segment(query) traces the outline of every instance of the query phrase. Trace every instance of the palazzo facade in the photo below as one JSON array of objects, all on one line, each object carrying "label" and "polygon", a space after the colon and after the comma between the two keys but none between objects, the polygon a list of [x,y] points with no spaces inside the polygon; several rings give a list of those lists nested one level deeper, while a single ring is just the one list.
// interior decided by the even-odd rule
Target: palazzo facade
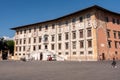
[{"label": "palazzo facade", "polygon": [[16,60],[20,60],[20,58],[24,57],[28,58],[31,57],[35,59],[36,60],[47,60],[49,56],[55,57],[57,61],[61,60],[80,61],[90,61],[107,60],[111,60],[114,56],[116,59],[120,59],[120,14],[110,11],[99,6],[95,5],[67,15],[55,19],[37,23],[20,26],[12,28],[11,29],[16,31],[15,36],[15,44],[14,59]]}]

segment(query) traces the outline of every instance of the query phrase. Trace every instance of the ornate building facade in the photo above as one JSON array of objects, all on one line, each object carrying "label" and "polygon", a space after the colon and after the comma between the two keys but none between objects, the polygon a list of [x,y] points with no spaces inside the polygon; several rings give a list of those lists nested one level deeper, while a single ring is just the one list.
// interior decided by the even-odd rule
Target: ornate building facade
[{"label": "ornate building facade", "polygon": [[120,59],[120,14],[105,9],[101,7],[94,5],[96,6],[89,7],[71,14],[63,16],[59,18],[52,20],[42,22],[20,26],[13,28],[11,28],[11,29],[16,31],[15,36],[15,46],[14,59],[16,60],[18,60],[23,57],[29,58],[27,57],[32,57],[36,60],[47,60],[49,56],[56,58],[56,60],[62,60],[81,61],[90,61],[105,60],[109,60],[113,58],[114,56],[116,59]]}]

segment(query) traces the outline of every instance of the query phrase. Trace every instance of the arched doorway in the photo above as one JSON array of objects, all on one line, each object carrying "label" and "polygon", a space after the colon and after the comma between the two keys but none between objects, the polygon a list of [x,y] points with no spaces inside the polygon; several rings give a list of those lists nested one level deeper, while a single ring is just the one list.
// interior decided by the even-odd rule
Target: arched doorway
[{"label": "arched doorway", "polygon": [[40,54],[40,60],[44,59],[43,58],[43,54],[41,52]]}]

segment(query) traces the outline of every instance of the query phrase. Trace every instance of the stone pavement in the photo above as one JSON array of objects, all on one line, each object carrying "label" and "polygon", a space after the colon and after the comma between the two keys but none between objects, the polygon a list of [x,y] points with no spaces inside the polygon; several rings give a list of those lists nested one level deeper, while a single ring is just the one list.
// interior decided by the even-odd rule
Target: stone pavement
[{"label": "stone pavement", "polygon": [[29,61],[25,62],[19,61],[0,61],[0,80],[120,80],[120,63],[118,60],[117,64],[117,68],[112,68],[111,63],[111,61],[107,61],[91,62],[77,62],[71,61],[73,62],[68,61],[62,62],[53,61],[49,62],[50,61]]}]

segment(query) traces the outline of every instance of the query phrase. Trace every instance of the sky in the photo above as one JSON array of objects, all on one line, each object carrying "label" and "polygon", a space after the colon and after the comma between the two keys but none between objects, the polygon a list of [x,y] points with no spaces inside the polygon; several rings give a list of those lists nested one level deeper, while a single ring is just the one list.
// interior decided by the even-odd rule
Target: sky
[{"label": "sky", "polygon": [[29,24],[35,23],[39,22],[53,19],[69,14],[77,11],[91,6],[96,5],[103,7],[107,9],[115,12],[120,13],[120,0],[0,0],[0,37],[6,36],[9,37],[14,37],[15,32],[14,30],[10,30],[10,28],[16,27]]}]

